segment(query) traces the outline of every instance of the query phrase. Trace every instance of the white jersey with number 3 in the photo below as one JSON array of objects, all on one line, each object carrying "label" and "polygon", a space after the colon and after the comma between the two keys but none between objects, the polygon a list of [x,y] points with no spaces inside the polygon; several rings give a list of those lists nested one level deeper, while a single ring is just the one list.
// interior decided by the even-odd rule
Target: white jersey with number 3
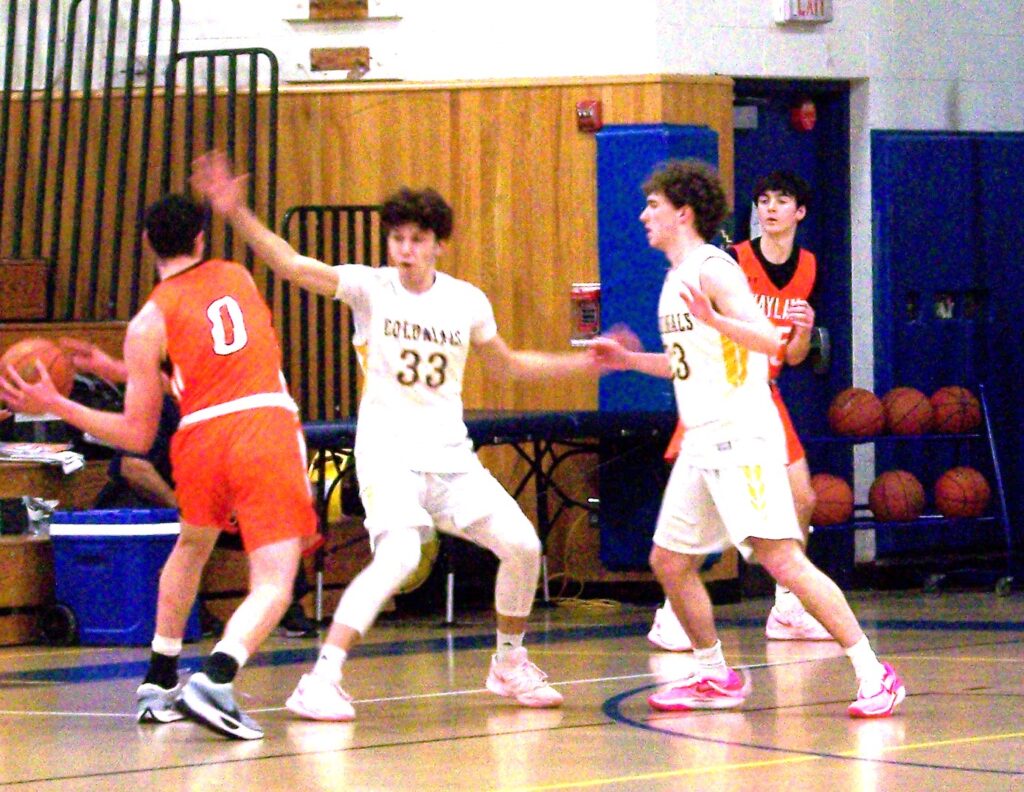
[{"label": "white jersey with number 3", "polygon": [[395,267],[372,268],[360,265],[337,266],[338,286],[336,297],[351,307],[359,342],[365,344],[363,361],[365,379],[360,402],[355,452],[358,460],[389,461],[395,465],[422,472],[461,472],[475,465],[463,417],[462,391],[465,365],[470,345],[489,341],[498,333],[491,304],[481,289],[438,271],[434,284],[426,292],[415,294],[403,288]]},{"label": "white jersey with number 3", "polygon": [[724,252],[711,245],[703,245],[689,253],[678,266],[668,272],[660,296],[658,312],[662,342],[669,359],[678,412],[685,431],[681,453],[703,454],[725,444],[751,437],[769,438],[774,442],[781,434],[781,425],[769,392],[767,356],[741,346],[692,316],[679,292],[684,284],[700,284],[700,273],[718,267],[738,267],[737,263]]}]

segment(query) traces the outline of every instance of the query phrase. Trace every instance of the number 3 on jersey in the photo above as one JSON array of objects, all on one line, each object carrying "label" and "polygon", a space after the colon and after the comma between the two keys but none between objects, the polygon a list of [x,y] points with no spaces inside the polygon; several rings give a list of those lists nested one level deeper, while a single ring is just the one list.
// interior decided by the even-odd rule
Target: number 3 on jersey
[{"label": "number 3 on jersey", "polygon": [[211,325],[211,333],[214,352],[219,355],[229,355],[244,347],[248,339],[242,309],[236,300],[229,296],[224,296],[211,303],[207,310],[207,315]]},{"label": "number 3 on jersey", "polygon": [[684,380],[688,378],[690,371],[688,364],[685,359],[685,351],[681,344],[674,342],[671,346],[666,348],[669,358],[672,377],[674,379]]},{"label": "number 3 on jersey", "polygon": [[405,369],[398,372],[397,379],[403,385],[411,386],[422,380],[423,383],[432,388],[437,388],[445,383],[448,359],[442,353],[431,353],[424,362],[418,353],[410,349],[406,349],[401,351],[401,358],[405,364]]}]

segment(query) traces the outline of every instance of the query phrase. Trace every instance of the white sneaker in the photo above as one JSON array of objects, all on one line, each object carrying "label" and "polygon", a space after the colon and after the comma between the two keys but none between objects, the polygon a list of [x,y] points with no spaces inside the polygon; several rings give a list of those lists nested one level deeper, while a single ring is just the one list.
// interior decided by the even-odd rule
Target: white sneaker
[{"label": "white sneaker", "polygon": [[143,682],[136,691],[137,701],[137,712],[136,716],[139,723],[168,723],[182,720],[185,716],[176,709],[176,703],[183,687],[182,682],[172,688],[166,689],[155,684]]},{"label": "white sneaker", "polygon": [[307,673],[302,676],[296,688],[286,702],[287,709],[301,717],[313,720],[342,722],[355,720],[355,712],[350,695],[344,691],[340,685],[315,674]]},{"label": "white sneaker", "polygon": [[548,684],[546,674],[528,659],[526,648],[520,647],[509,652],[503,660],[499,661],[497,655],[493,656],[486,684],[487,689],[500,696],[515,698],[519,704],[529,707],[544,708],[561,706],[564,697]]},{"label": "white sneaker", "polygon": [[693,644],[675,615],[667,605],[657,609],[653,624],[647,636],[649,641],[663,650],[675,652],[684,652],[693,650]]},{"label": "white sneaker", "polygon": [[830,641],[834,640],[833,636],[810,614],[804,610],[782,611],[776,606],[772,607],[766,625],[766,637],[771,640],[796,641]]}]

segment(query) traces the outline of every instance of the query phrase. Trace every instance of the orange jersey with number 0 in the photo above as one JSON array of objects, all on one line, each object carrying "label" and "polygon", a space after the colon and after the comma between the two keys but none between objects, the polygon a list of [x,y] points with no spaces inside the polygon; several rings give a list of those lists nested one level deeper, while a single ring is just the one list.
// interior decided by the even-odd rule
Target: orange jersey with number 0
[{"label": "orange jersey with number 0", "polygon": [[255,394],[286,391],[281,371],[281,352],[272,323],[271,313],[247,269],[238,263],[224,260],[208,260],[163,281],[155,287],[150,297],[164,316],[167,338],[167,353],[173,365],[172,386],[180,404],[183,417],[199,409]]}]

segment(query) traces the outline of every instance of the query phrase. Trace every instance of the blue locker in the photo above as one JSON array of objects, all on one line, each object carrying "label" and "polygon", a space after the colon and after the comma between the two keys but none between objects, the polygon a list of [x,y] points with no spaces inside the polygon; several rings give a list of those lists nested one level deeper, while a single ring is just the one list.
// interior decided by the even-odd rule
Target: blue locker
[{"label": "blue locker", "polygon": [[[908,385],[929,393],[944,385],[964,385],[973,389],[985,382],[1011,508],[1019,521],[1021,474],[1019,459],[1021,412],[1012,379],[1019,376],[1022,344],[1020,326],[1019,241],[1024,231],[1024,215],[1019,211],[1024,194],[1018,167],[1024,152],[1024,135],[991,133],[878,131],[872,134],[875,289],[875,375],[878,395],[897,385]],[[915,442],[885,444],[878,449],[879,470],[901,467],[917,474],[928,494],[940,472],[956,464],[975,464],[992,482],[991,473],[979,460],[978,448],[955,443],[923,449]],[[879,530],[877,540],[878,555],[917,555],[928,550],[986,549],[1003,545],[1003,536],[974,533]]]},{"label": "blue locker", "polygon": [[[657,326],[657,301],[668,264],[662,252],[650,249],[639,216],[646,204],[641,185],[656,166],[667,159],[698,158],[717,166],[718,134],[707,127],[659,124],[607,126],[597,133],[598,230],[602,325],[605,329],[622,322],[637,332],[648,351],[662,348]],[[602,563],[611,570],[646,569],[656,517],[665,481],[665,465],[662,456],[666,439],[636,438],[602,444],[599,482],[601,506],[599,514]],[[633,373],[615,373],[602,378],[599,388],[599,409],[611,411],[676,411],[670,381]]]}]

